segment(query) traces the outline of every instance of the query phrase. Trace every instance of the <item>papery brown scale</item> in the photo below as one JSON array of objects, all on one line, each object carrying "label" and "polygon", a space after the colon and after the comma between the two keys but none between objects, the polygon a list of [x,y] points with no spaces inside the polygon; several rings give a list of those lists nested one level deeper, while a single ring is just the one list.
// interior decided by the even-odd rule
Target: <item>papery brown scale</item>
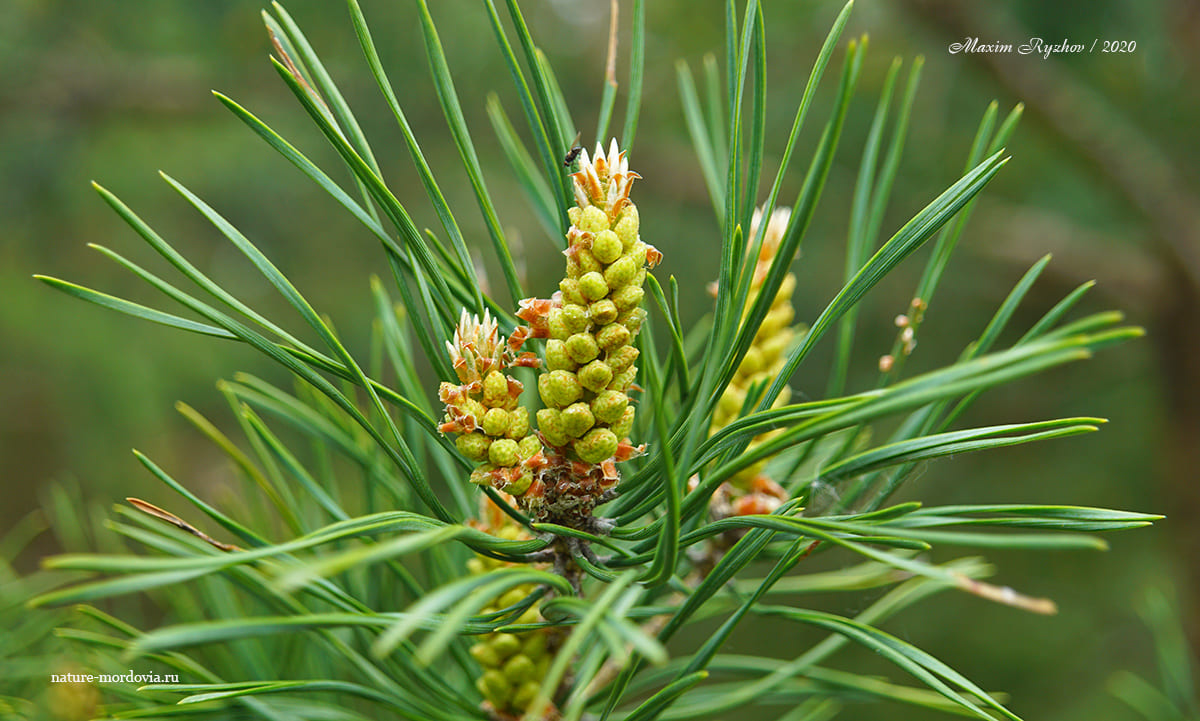
[{"label": "papery brown scale", "polygon": [[597,173],[589,167],[573,174],[586,196],[589,204],[593,198],[603,197],[603,190]]},{"label": "papery brown scale", "polygon": [[787,494],[784,488],[778,483],[766,476],[760,474],[752,480],[750,486],[752,491],[777,498],[782,500],[786,500]]},{"label": "papery brown scale", "polygon": [[540,450],[521,463],[525,466],[525,467],[533,471],[537,471],[547,466],[549,462],[544,453]]},{"label": "papery brown scale", "polygon": [[572,257],[578,253],[581,248],[590,248],[595,235],[588,231],[584,231],[579,229],[574,226],[571,226],[566,236],[569,244],[567,249],[562,254]]},{"label": "papery brown scale", "polygon": [[520,301],[520,307],[517,313],[517,317],[528,322],[533,323],[537,320],[548,315],[554,304],[552,300],[537,298],[527,298]]},{"label": "papery brown scale", "polygon": [[510,367],[516,367],[539,368],[541,361],[533,352],[524,352],[514,359]]},{"label": "papery brown scale", "polygon": [[734,515],[738,516],[755,515],[762,515],[769,514],[773,509],[768,508],[768,504],[764,502],[762,498],[756,494],[750,494],[737,499],[734,503]]},{"label": "papery brown scale", "polygon": [[525,326],[517,326],[509,337],[507,342],[508,350],[512,353],[516,353],[521,347],[526,339],[528,339],[530,329]]},{"label": "papery brown scale", "polygon": [[734,501],[733,506],[733,514],[737,516],[754,515],[765,515],[774,512],[782,503],[782,499],[760,493],[750,493]]},{"label": "papery brown scale", "polygon": [[658,265],[663,260],[663,254],[658,249],[651,245],[647,245],[646,257],[648,266],[652,268]]},{"label": "papery brown scale", "polygon": [[613,457],[617,462],[622,462],[641,455],[645,452],[646,446],[645,444],[634,446],[625,439],[618,443],[617,450]]},{"label": "papery brown scale", "polygon": [[618,197],[613,203],[611,208],[607,212],[610,222],[615,220],[619,216],[625,205],[629,203],[628,198],[626,197]]}]

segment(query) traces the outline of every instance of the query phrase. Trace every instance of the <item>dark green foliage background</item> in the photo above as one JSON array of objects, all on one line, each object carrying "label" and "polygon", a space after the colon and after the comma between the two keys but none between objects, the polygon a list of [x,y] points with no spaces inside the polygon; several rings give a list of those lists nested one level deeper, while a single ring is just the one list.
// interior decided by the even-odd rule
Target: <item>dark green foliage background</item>
[{"label": "dark green foliage background", "polygon": [[[862,86],[814,228],[797,264],[799,316],[809,320],[839,286],[848,200],[878,88],[892,56],[925,54],[926,66],[887,232],[958,176],[979,117],[990,98],[1028,104],[1008,165],[984,195],[922,331],[913,371],[950,362],[1028,265],[1048,250],[1056,254],[1021,328],[1076,283],[1094,277],[1099,285],[1078,313],[1118,306],[1151,332],[1148,339],[985,396],[964,422],[1001,423],[1069,415],[1100,415],[1112,420],[1099,434],[935,463],[902,497],[940,503],[1069,503],[1165,513],[1167,520],[1150,529],[1112,537],[1108,555],[996,553],[999,583],[1058,600],[1061,615],[1043,619],[961,595],[945,595],[890,622],[889,630],[935,654],[986,688],[1008,692],[1017,714],[1059,720],[1136,718],[1104,692],[1105,679],[1120,668],[1154,678],[1151,641],[1130,609],[1144,587],[1173,585],[1189,626],[1196,626],[1195,547],[1198,382],[1195,355],[1200,314],[1186,259],[1200,252],[1199,226],[1168,222],[1200,212],[1195,191],[1200,119],[1200,13],[1185,0],[997,3],[987,12],[937,0],[860,1],[846,35],[872,33]],[[242,369],[288,383],[248,349],[144,324],[52,293],[29,276],[42,271],[124,294],[139,286],[85,247],[95,241],[148,258],[126,227],[86,186],[93,178],[116,192],[202,268],[266,312],[285,307],[153,172],[160,167],[187,184],[249,235],[337,326],[352,348],[362,349],[371,315],[366,275],[388,273],[374,239],[227,113],[207,92],[215,87],[256,113],[326,168],[338,166],[269,65],[259,2],[162,0],[156,2],[7,0],[0,5],[0,386],[1,530],[38,506],[52,480],[75,479],[84,497],[104,506],[128,495],[164,498],[126,450],[134,445],[216,502],[229,502],[222,459],[171,407],[181,399],[212,418],[230,418],[212,382]],[[716,274],[716,229],[681,114],[675,83],[675,59],[693,63],[722,45],[719,1],[655,0],[649,4],[645,106],[634,153],[644,237],[667,254],[660,275],[681,278],[686,322],[709,310],[704,284]],[[562,263],[511,181],[483,112],[487,92],[508,90],[476,2],[443,0],[432,6],[502,222],[524,240],[530,279]],[[422,226],[433,220],[392,119],[378,99],[341,3],[295,0],[287,5],[345,91],[380,156],[385,176]],[[453,208],[475,208],[433,93],[412,7],[366,0],[364,6],[394,84]],[[586,137],[600,98],[608,3],[555,0],[526,6],[533,32],[551,58]],[[767,2],[769,128],[783,141],[811,61],[841,3]],[[865,300],[852,389],[863,387],[895,334],[890,320],[906,306],[920,266],[910,262]],[[946,46],[969,35],[1017,44],[1028,37],[1138,41],[1133,54],[1002,57],[951,55]],[[791,657],[807,639],[793,631],[758,638],[750,626],[730,651],[772,644]],[[916,719],[908,708],[867,706],[844,713],[846,719]],[[24,569],[58,546],[51,532],[19,560]],[[827,378],[798,376],[791,383],[798,394],[821,395]],[[485,236],[477,212],[459,210],[467,238]],[[828,346],[801,373],[828,367]],[[1107,172],[1103,159],[1115,149],[1120,172]],[[894,672],[863,652],[862,667]],[[869,602],[848,600],[847,614]]]}]

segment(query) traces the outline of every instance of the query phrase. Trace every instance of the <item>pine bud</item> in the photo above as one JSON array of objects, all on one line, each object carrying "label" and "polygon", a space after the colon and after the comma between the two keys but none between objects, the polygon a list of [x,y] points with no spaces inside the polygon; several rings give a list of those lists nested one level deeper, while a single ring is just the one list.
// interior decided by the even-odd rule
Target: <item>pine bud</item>
[{"label": "pine bud", "polygon": [[513,410],[508,412],[508,427],[505,435],[509,438],[522,442],[523,440],[534,438],[530,434],[531,429],[528,409],[519,406]]},{"label": "pine bud", "polygon": [[579,370],[577,376],[581,385],[587,390],[598,393],[606,388],[614,374],[609,365],[600,360],[594,360]]},{"label": "pine bud", "polygon": [[636,409],[631,405],[627,405],[623,412],[620,420],[616,423],[612,425],[612,432],[619,438],[627,438],[631,435],[636,415]]},{"label": "pine bud", "polygon": [[602,325],[610,323],[616,319],[619,311],[618,307],[614,301],[606,298],[591,304],[587,310],[592,322],[598,325]]},{"label": "pine bud", "polygon": [[741,387],[728,386],[726,390],[718,402],[718,407],[724,412],[731,415],[737,413],[743,407],[746,393]]},{"label": "pine bud", "polygon": [[477,682],[477,687],[484,696],[490,700],[501,699],[505,706],[511,692],[511,684],[500,669],[487,669]]},{"label": "pine bud", "polygon": [[501,659],[506,659],[519,651],[521,647],[521,642],[515,635],[508,633],[497,633],[493,636],[492,645],[494,650]]},{"label": "pine bud", "polygon": [[582,394],[582,389],[575,374],[565,371],[553,371],[548,374],[551,397],[551,404],[562,409],[578,400]]},{"label": "pine bud", "polygon": [[775,334],[789,325],[794,317],[794,310],[790,304],[784,304],[772,308],[764,319],[759,331],[768,337]]},{"label": "pine bud", "polygon": [[625,392],[631,387],[636,377],[636,367],[631,367],[620,373],[615,375],[607,387],[610,389]]},{"label": "pine bud", "polygon": [[594,271],[588,272],[581,276],[579,280],[579,286],[582,293],[589,301],[596,301],[605,297],[609,291],[609,284],[606,280],[606,275]]},{"label": "pine bud", "polygon": [[[526,435],[518,441],[518,450],[521,460],[527,460],[542,450],[542,445],[535,435]],[[528,429],[528,417],[526,412],[526,426]]]},{"label": "pine bud", "polygon": [[557,339],[549,339],[546,345],[546,366],[548,370],[563,370],[572,371],[576,369],[577,365],[566,351],[565,341]]},{"label": "pine bud", "polygon": [[[557,405],[554,396],[552,374],[560,371],[556,370],[539,375],[537,383],[539,396],[544,406],[553,407]],[[540,414],[539,416],[539,427],[540,425]]]},{"label": "pine bud", "polygon": [[586,305],[587,301],[583,295],[578,280],[571,278],[564,278],[559,285],[562,296],[563,302],[573,304],[582,305]]},{"label": "pine bud", "polygon": [[533,681],[536,673],[536,669],[533,661],[523,654],[517,654],[510,658],[503,666],[503,672],[506,678],[514,685],[519,685],[527,681]]},{"label": "pine bud", "polygon": [[588,310],[585,305],[566,304],[562,307],[561,314],[562,320],[568,331],[573,334],[586,331],[589,325],[589,315]]},{"label": "pine bud", "polygon": [[575,260],[578,264],[581,276],[594,272],[599,272],[602,268],[601,264],[587,248],[581,248],[577,251]]},{"label": "pine bud", "polygon": [[511,439],[504,438],[493,441],[488,450],[488,460],[495,465],[503,467],[510,467],[516,464],[519,459],[517,442]]},{"label": "pine bud", "polygon": [[547,322],[550,335],[550,338],[564,340],[572,334],[563,317],[563,313],[561,308],[555,308],[550,311]]},{"label": "pine bud", "polygon": [[[500,666],[503,662],[490,644],[482,643],[476,643],[470,647],[469,653],[477,662],[486,667],[495,667]],[[478,560],[474,558],[470,560]]]},{"label": "pine bud", "polygon": [[622,324],[627,328],[631,335],[637,335],[639,332],[646,318],[646,311],[639,307],[630,310],[618,316],[617,322]]},{"label": "pine bud", "polygon": [[638,239],[639,217],[637,208],[631,204],[627,206],[617,223],[614,229],[623,246],[623,249],[630,249]]},{"label": "pine bud", "polygon": [[456,446],[461,453],[472,461],[480,462],[488,460],[489,450],[492,440],[480,433],[468,433],[459,436],[455,442]]},{"label": "pine bud", "polygon": [[617,234],[611,230],[604,230],[597,234],[592,241],[592,252],[596,259],[602,263],[607,264],[611,263],[617,259],[622,254],[623,248],[622,243]]},{"label": "pine bud", "polygon": [[620,288],[633,282],[637,274],[638,268],[636,261],[631,255],[624,255],[606,269],[601,280],[611,288]]},{"label": "pine bud", "polygon": [[612,296],[612,300],[618,311],[626,311],[640,305],[644,297],[644,291],[639,285],[628,285],[616,291]]},{"label": "pine bud", "polygon": [[484,433],[490,436],[501,436],[507,433],[510,423],[509,413],[501,408],[492,408],[485,413],[481,425]]},{"label": "pine bud", "polygon": [[627,326],[618,322],[614,322],[606,325],[596,334],[596,341],[599,347],[607,351],[611,351],[615,349],[628,344],[632,338],[632,333]]},{"label": "pine bud", "polygon": [[524,641],[521,652],[532,659],[539,659],[545,655],[547,651],[547,638],[545,634],[529,634]]},{"label": "pine bud", "polygon": [[622,419],[629,402],[628,396],[624,393],[613,390],[604,390],[598,394],[591,404],[591,410],[596,419],[611,426],[617,423]]},{"label": "pine bud", "polygon": [[617,348],[613,350],[606,346],[606,350],[609,351],[606,357],[607,362],[615,373],[619,373],[624,371],[632,365],[640,354],[640,352],[637,348],[630,345],[622,345],[617,342]]},{"label": "pine bud", "polygon": [[566,351],[573,361],[582,364],[588,363],[597,357],[600,350],[595,337],[589,333],[576,333],[568,338],[565,343]]},{"label": "pine bud", "polygon": [[638,241],[633,246],[629,253],[633,258],[637,269],[641,270],[647,261],[649,248],[645,243]]},{"label": "pine bud", "polygon": [[527,681],[514,691],[511,702],[513,707],[517,709],[524,709],[529,707],[534,701],[540,688],[539,684],[535,681]]},{"label": "pine bud", "polygon": [[747,351],[743,358],[740,370],[744,370],[747,374],[752,375],[757,374],[763,367],[764,354],[760,348],[752,345]]},{"label": "pine bud", "polygon": [[612,430],[605,428],[594,428],[585,435],[574,442],[573,447],[579,457],[586,462],[597,464],[611,457],[617,451],[618,439]]},{"label": "pine bud", "polygon": [[509,398],[507,378],[498,370],[493,370],[486,375],[483,382],[483,405],[491,407],[502,407],[508,402]]},{"label": "pine bud", "polygon": [[550,444],[557,447],[565,446],[570,440],[561,419],[561,411],[553,408],[545,408],[537,411],[538,428]]},{"label": "pine bud", "polygon": [[609,228],[609,221],[607,216],[602,209],[595,206],[584,207],[577,227],[586,232],[598,233]]},{"label": "pine bud", "polygon": [[594,424],[594,417],[588,404],[583,402],[577,402],[564,409],[561,413],[560,420],[564,433],[573,438],[578,438],[591,429]]},{"label": "pine bud", "polygon": [[464,414],[472,419],[477,424],[480,422],[487,409],[483,404],[476,400],[471,398],[465,398],[459,406],[459,410]]}]

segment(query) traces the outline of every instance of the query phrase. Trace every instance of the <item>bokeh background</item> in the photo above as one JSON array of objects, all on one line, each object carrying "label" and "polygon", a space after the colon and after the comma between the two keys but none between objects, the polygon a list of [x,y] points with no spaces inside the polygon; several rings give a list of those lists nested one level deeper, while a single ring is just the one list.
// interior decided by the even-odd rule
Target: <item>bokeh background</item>
[{"label": "bokeh background", "polygon": [[[1026,326],[1080,281],[1099,281],[1079,312],[1118,308],[1149,331],[1146,339],[1103,352],[1097,359],[986,394],[962,423],[985,424],[1084,414],[1112,419],[1099,434],[932,464],[902,495],[929,503],[1006,502],[1072,503],[1165,513],[1167,520],[1150,529],[1113,536],[1107,554],[993,554],[1000,582],[1059,602],[1058,617],[1033,617],[969,597],[948,595],[893,619],[887,629],[937,655],[988,689],[1007,691],[1022,716],[1060,720],[1137,718],[1105,689],[1110,675],[1126,669],[1157,683],[1154,644],[1133,609],[1147,589],[1163,589],[1180,610],[1180,622],[1199,649],[1200,539],[1200,292],[1200,140],[1200,8],[1190,0],[1013,1],[860,0],[845,37],[870,32],[870,53],[823,204],[798,262],[800,316],[811,320],[839,285],[849,198],[875,99],[892,56],[927,58],[903,164],[884,231],[889,233],[959,175],[978,120],[990,99],[1026,106],[1025,118],[1009,147],[1014,159],[985,193],[927,318],[911,368],[920,371],[952,361],[1027,267],[1048,251],[1056,257],[1014,325]],[[269,65],[258,0],[91,0],[6,0],[0,4],[0,380],[0,531],[49,501],[52,483],[102,509],[126,496],[161,494],[128,451],[134,446],[205,493],[228,472],[213,449],[172,409],[178,399],[231,427],[233,421],[213,382],[242,370],[284,383],[283,373],[246,348],[152,326],[58,295],[30,278],[42,272],[138,299],[155,300],[133,278],[86,247],[99,242],[159,269],[151,253],[87,186],[94,179],[120,196],[200,266],[273,318],[286,306],[154,171],[163,169],[201,195],[261,246],[360,351],[371,319],[367,276],[388,273],[376,241],[210,97],[215,87],[259,115],[322,165],[337,169],[336,160]],[[644,235],[668,254],[662,270],[681,279],[688,321],[709,308],[703,285],[716,274],[715,226],[675,92],[675,60],[684,59],[697,71],[704,53],[722,48],[721,7],[716,0],[649,1],[645,102],[636,147]],[[431,4],[502,221],[525,245],[530,278],[560,262],[517,190],[484,113],[486,94],[496,89],[514,117],[519,115],[478,2],[443,0]],[[423,147],[468,237],[486,237],[435,98],[412,4],[364,0],[382,56]],[[424,227],[434,221],[392,118],[376,93],[341,3],[293,0],[288,5],[356,110],[395,191]],[[550,57],[585,138],[594,130],[607,38],[607,2],[548,0],[525,7],[535,36]],[[770,151],[781,151],[809,67],[841,3],[766,1]],[[895,334],[891,319],[904,309],[920,271],[920,260],[908,263],[866,298],[853,388],[864,387]],[[1133,53],[1038,56],[950,54],[947,46],[970,37],[1017,44],[1029,38],[1136,41]],[[820,395],[828,372],[828,347],[803,368],[791,385],[803,394]],[[730,650],[771,643],[787,658],[799,654],[806,636],[756,636],[752,628]],[[74,529],[44,532],[17,563],[30,570]],[[846,712],[847,719],[925,719],[908,708],[865,706]],[[794,166],[807,165],[826,94]],[[827,600],[845,614],[867,605],[866,597]],[[864,653],[848,663],[898,675]]]}]

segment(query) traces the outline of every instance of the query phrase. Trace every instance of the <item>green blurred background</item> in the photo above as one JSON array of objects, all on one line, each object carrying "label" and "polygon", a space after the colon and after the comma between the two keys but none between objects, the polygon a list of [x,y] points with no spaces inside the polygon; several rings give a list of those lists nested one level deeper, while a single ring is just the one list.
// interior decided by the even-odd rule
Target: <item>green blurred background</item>
[{"label": "green blurred background", "polygon": [[[811,320],[839,285],[850,195],[862,143],[887,66],[895,55],[927,58],[886,234],[958,176],[980,115],[990,100],[1027,104],[1009,164],[985,194],[926,319],[912,371],[950,363],[1025,269],[1047,251],[1056,257],[1014,326],[1026,326],[1078,282],[1099,281],[1079,312],[1119,308],[1149,331],[1148,339],[1104,352],[1099,358],[984,395],[963,424],[975,425],[1087,414],[1112,419],[1097,435],[937,462],[902,494],[928,503],[1015,502],[1071,503],[1165,513],[1169,518],[1154,528],[1112,537],[1108,554],[994,554],[999,582],[1059,602],[1060,615],[1042,619],[961,595],[943,597],[890,621],[886,628],[930,651],[986,688],[1006,691],[1019,714],[1056,720],[1137,718],[1104,691],[1109,675],[1125,668],[1156,682],[1153,643],[1131,609],[1146,587],[1170,589],[1195,640],[1198,634],[1200,487],[1195,483],[1200,432],[1200,210],[1195,189],[1200,150],[1200,10],[1191,0],[959,3],[952,0],[860,0],[846,35],[870,32],[870,53],[822,206],[797,265],[799,316]],[[217,493],[230,469],[172,408],[180,399],[230,427],[232,418],[212,383],[243,369],[284,384],[283,373],[247,348],[152,326],[57,295],[29,277],[44,272],[122,295],[157,302],[138,282],[85,246],[99,242],[161,270],[152,255],[87,186],[94,179],[117,194],[202,268],[270,317],[286,317],[284,305],[223,240],[154,173],[161,168],[202,196],[259,244],[362,353],[371,316],[366,276],[388,273],[376,240],[210,97],[214,87],[256,113],[326,168],[341,168],[269,65],[258,0],[57,1],[3,0],[0,13],[0,457],[3,461],[1,530],[40,505],[51,481],[66,481],[103,507],[128,495],[164,498],[127,450],[134,446],[206,494]],[[716,0],[653,0],[649,5],[645,100],[635,153],[644,236],[667,253],[660,274],[680,277],[689,321],[710,307],[703,285],[716,274],[715,226],[675,92],[675,60],[683,58],[697,71],[704,53],[722,48],[721,6]],[[478,2],[442,0],[431,4],[505,229],[524,242],[530,279],[561,263],[516,188],[484,113],[486,94],[497,90],[514,120],[519,114]],[[412,3],[364,1],[364,9],[407,114],[468,238],[486,236],[434,95]],[[358,113],[394,190],[424,228],[434,222],[394,122],[375,92],[342,3],[296,0],[287,4]],[[525,4],[532,30],[552,61],[585,138],[594,131],[607,36],[607,2],[548,0]],[[780,152],[813,58],[841,3],[766,1],[770,152]],[[908,262],[865,299],[853,389],[865,387],[895,334],[891,319],[904,310],[921,267]],[[950,54],[949,44],[970,37],[1018,44],[1028,38],[1137,41],[1134,53],[1037,56]],[[829,347],[798,373],[792,387],[815,398],[825,388]],[[846,719],[925,719],[908,709],[867,706],[848,710]],[[796,656],[808,636],[771,634],[781,656]],[[57,530],[18,560],[27,570],[55,547]],[[828,599],[838,612],[853,613],[871,598]],[[898,675],[864,653],[848,663]],[[769,642],[750,631],[729,650]],[[794,197],[800,178],[792,177],[784,195]],[[806,150],[821,123],[810,121]]]}]

